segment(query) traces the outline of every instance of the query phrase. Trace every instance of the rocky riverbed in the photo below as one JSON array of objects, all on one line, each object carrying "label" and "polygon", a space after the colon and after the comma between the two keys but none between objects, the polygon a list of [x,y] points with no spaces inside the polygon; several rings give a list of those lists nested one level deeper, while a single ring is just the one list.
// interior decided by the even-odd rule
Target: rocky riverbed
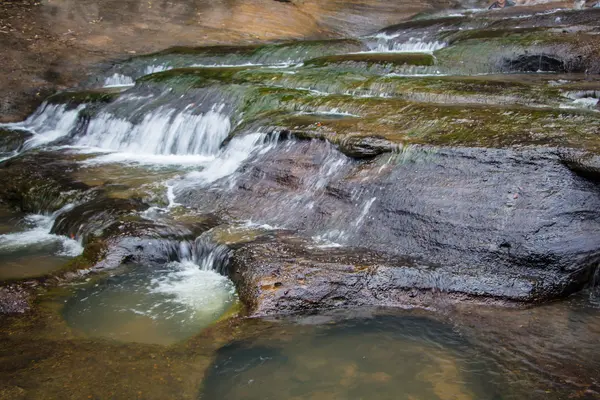
[{"label": "rocky riverbed", "polygon": [[[94,25],[116,24],[122,29],[161,17],[168,35],[118,60],[106,63],[107,57],[135,44],[132,29],[118,45],[109,38],[97,46],[107,51],[68,66],[95,65],[72,73],[57,66],[70,88],[51,95],[25,121],[0,125],[0,253],[0,309],[7,343],[2,357],[22,364],[34,356],[28,340],[42,341],[46,357],[33,387],[25,384],[33,367],[7,368],[2,390],[8,398],[52,398],[59,386],[42,395],[40,381],[54,362],[71,378],[79,356],[119,364],[106,379],[130,365],[145,371],[133,382],[89,393],[92,397],[159,398],[162,392],[139,391],[155,356],[179,371],[152,377],[184,398],[238,396],[249,382],[275,373],[259,360],[274,359],[285,377],[300,374],[302,382],[314,382],[309,367],[316,357],[301,357],[310,342],[291,349],[285,340],[271,349],[272,329],[289,338],[326,333],[299,326],[330,322],[340,327],[327,332],[333,339],[365,332],[375,339],[392,331],[393,343],[416,340],[407,360],[425,352],[436,360],[394,376],[376,369],[394,362],[381,353],[374,365],[343,358],[330,379],[347,379],[347,391],[291,382],[281,388],[292,398],[363,396],[370,384],[425,379],[407,395],[430,398],[563,398],[567,393],[588,399],[598,395],[597,362],[567,355],[582,349],[596,355],[600,350],[592,345],[600,256],[600,111],[600,70],[599,11],[562,9],[557,4],[492,11],[436,4],[387,5],[377,2],[268,2],[274,11],[263,20],[264,35],[254,39],[244,35],[261,29],[242,22],[264,4],[231,3],[230,31],[217,26],[219,6],[190,3],[192,9],[131,2],[128,15],[99,7]],[[528,339],[496,351],[482,332],[502,341],[518,334],[521,325],[502,331],[489,312],[527,322],[547,318],[541,325],[561,322],[558,354],[562,361],[554,364],[543,351],[517,360],[526,346],[539,347],[540,334],[532,327]],[[68,3],[29,5],[60,19],[66,9],[73,13],[60,28],[82,23],[76,7]],[[238,386],[222,387],[230,361],[252,366]],[[206,11],[210,20],[194,33],[179,24],[184,15],[203,15],[190,25],[204,21]],[[467,348],[478,361],[464,377],[467,361],[458,355]],[[5,102],[6,116],[26,110],[26,106]],[[123,362],[108,354],[117,348],[122,356],[142,361]],[[508,372],[515,368],[526,377],[525,385]],[[438,354],[424,344],[432,340],[444,349]],[[10,346],[22,347],[22,358],[10,354]],[[262,387],[252,392],[255,399],[268,396]],[[358,377],[365,382],[353,389],[349,383]],[[92,26],[85,37],[92,40],[98,32]],[[454,337],[452,324],[467,338]],[[260,43],[274,34],[278,42]],[[196,376],[183,376],[188,365]],[[540,372],[529,367],[544,361]],[[198,39],[212,29],[209,41]],[[84,388],[75,384],[77,397]]]}]

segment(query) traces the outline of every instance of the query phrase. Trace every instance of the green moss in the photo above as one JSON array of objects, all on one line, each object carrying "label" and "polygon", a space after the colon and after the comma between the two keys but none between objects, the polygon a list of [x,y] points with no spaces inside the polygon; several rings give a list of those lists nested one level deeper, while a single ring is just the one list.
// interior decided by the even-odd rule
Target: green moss
[{"label": "green moss", "polygon": [[77,105],[87,103],[108,103],[118,98],[121,92],[121,89],[116,88],[112,89],[102,89],[82,91],[67,91],[58,93],[51,96],[47,99],[48,102],[54,104],[68,104]]},{"label": "green moss", "polygon": [[348,63],[364,63],[368,65],[376,64],[399,65],[430,66],[435,64],[433,56],[429,54],[417,53],[359,53],[357,54],[346,54],[321,57],[305,61],[305,65],[320,67],[333,64]]},{"label": "green moss", "polygon": [[216,83],[229,84],[235,82],[234,77],[240,72],[253,67],[226,67],[192,68],[183,68],[173,69],[144,76],[137,81],[141,83],[149,82],[153,83],[186,84],[189,88],[197,87],[195,88],[204,87]]},{"label": "green moss", "polygon": [[529,33],[534,33],[534,36],[539,37],[549,29],[541,27],[530,27],[528,28],[498,29],[481,29],[463,30],[444,32],[440,37],[450,44],[453,44],[461,41],[472,40],[481,40],[501,38],[511,41],[513,41],[520,35],[526,37],[530,37]]},{"label": "green moss", "polygon": [[353,98],[346,96],[330,96],[326,98],[314,99],[305,103],[307,107],[317,108],[326,106],[360,114],[361,118],[329,119],[311,119],[295,117],[283,117],[278,121],[282,129],[288,129],[297,135],[305,137],[323,138],[338,144],[349,138],[364,137],[383,139],[393,144],[423,144],[449,146],[504,147],[530,145],[540,145],[587,149],[592,152],[600,153],[600,137],[596,134],[600,128],[600,116],[593,112],[522,107],[458,105],[415,103],[397,99]]},{"label": "green moss", "polygon": [[215,46],[192,47],[178,46],[174,47],[158,52],[136,57],[137,58],[151,58],[160,56],[175,55],[209,55],[214,56],[235,54],[248,56],[254,53],[261,45],[230,46],[232,45],[217,45]]}]

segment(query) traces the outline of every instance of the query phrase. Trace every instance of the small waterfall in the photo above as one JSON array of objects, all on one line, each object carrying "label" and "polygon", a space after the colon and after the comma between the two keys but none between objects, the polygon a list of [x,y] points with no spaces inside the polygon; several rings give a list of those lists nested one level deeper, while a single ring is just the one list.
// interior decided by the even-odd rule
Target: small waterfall
[{"label": "small waterfall", "polygon": [[425,53],[432,53],[447,46],[447,44],[443,42],[437,41],[426,42],[416,38],[411,38],[407,41],[395,41],[396,36],[389,36],[382,34],[376,36],[378,40],[375,45],[370,46],[371,48],[371,52],[382,52],[380,53],[390,52]]},{"label": "small waterfall", "polygon": [[105,79],[104,83],[104,87],[116,87],[131,86],[135,84],[134,80],[130,77],[117,73],[116,73],[111,76]]},{"label": "small waterfall", "polygon": [[135,124],[125,119],[116,117],[108,112],[103,112],[91,120],[84,135],[77,139],[76,144],[80,146],[98,147],[103,149],[123,152],[132,154],[161,155],[213,155],[217,153],[221,144],[231,131],[230,117],[222,113],[224,105],[215,105],[208,111],[204,113],[194,113],[193,105],[189,105],[180,111],[165,107],[161,107],[145,115],[140,123]]},{"label": "small waterfall", "polygon": [[[236,172],[242,164],[254,154],[261,154],[267,152],[275,146],[278,140],[277,135],[268,135],[264,133],[251,133],[234,137],[225,148],[220,151],[214,160],[207,164],[206,168],[200,171],[195,171],[188,174],[177,186],[182,187],[192,184],[205,186],[224,178],[230,176]],[[231,185],[230,181],[227,185]]]},{"label": "small waterfall", "polygon": [[29,215],[25,217],[24,221],[28,228],[20,232],[0,235],[0,251],[5,252],[15,251],[38,246],[43,246],[55,243],[59,245],[56,255],[74,257],[82,253],[83,249],[81,245],[78,241],[62,236],[51,233],[55,220],[63,213],[74,207],[70,204],[49,215],[35,214]]},{"label": "small waterfall", "polygon": [[85,108],[85,105],[81,105],[75,108],[70,108],[64,104],[53,104],[43,103],[38,110],[23,122],[6,124],[0,124],[0,127],[4,126],[13,129],[22,129],[34,133],[34,136],[25,142],[22,150],[26,150],[51,143],[70,134],[76,125],[79,112]]},{"label": "small waterfall", "polygon": [[205,236],[199,236],[194,243],[192,257],[192,261],[199,265],[201,270],[206,271],[215,271],[222,275],[226,275],[231,251],[228,247],[222,245],[218,245],[206,239]]}]

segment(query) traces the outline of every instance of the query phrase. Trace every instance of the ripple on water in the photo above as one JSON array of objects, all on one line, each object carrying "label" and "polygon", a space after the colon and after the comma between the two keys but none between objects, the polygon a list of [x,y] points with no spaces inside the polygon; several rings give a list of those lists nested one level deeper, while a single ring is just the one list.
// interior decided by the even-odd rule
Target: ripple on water
[{"label": "ripple on water", "polygon": [[190,336],[217,320],[235,301],[236,297],[234,287],[231,281],[213,271],[201,270],[200,266],[188,261],[183,262],[174,262],[158,267],[139,265],[129,266],[126,272],[75,289],[74,295],[67,300],[63,313],[69,325],[91,336],[103,337],[124,341],[147,343],[170,344]]}]

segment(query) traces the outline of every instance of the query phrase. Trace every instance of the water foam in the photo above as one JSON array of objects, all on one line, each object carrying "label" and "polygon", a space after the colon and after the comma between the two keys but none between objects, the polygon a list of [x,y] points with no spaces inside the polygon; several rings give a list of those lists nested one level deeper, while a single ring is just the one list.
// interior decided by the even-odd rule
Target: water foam
[{"label": "water foam", "polygon": [[68,206],[50,215],[43,215],[35,214],[26,216],[24,221],[29,228],[25,231],[0,235],[0,251],[13,251],[38,245],[45,246],[43,245],[57,244],[60,246],[55,255],[73,257],[80,255],[83,251],[83,248],[79,242],[64,236],[57,235],[50,233],[55,220],[63,212],[73,206]]},{"label": "water foam", "polygon": [[184,186],[191,183],[206,185],[231,175],[252,155],[266,152],[273,148],[276,144],[276,140],[268,140],[267,134],[261,133],[254,133],[241,136],[237,136],[232,139],[225,149],[222,150],[213,161],[208,164],[202,171],[195,171],[188,174],[185,178],[178,186]]},{"label": "water foam", "polygon": [[117,73],[116,73],[111,76],[106,78],[104,82],[104,87],[123,87],[130,86],[134,85],[135,82],[134,82],[133,78]]},{"label": "water foam", "polygon": [[149,287],[149,292],[166,296],[177,305],[171,311],[179,314],[186,313],[186,321],[209,316],[217,317],[223,311],[223,305],[231,302],[235,295],[235,289],[233,284],[230,280],[214,271],[207,268],[203,268],[191,261],[170,262],[166,267],[166,273],[151,280]]},{"label": "water foam", "polygon": [[[86,134],[78,139],[76,144],[80,146],[97,147],[127,154],[127,156],[116,156],[124,159],[129,156],[167,156],[212,155],[217,153],[222,142],[228,135],[231,129],[230,117],[222,113],[224,105],[214,105],[208,112],[199,114],[194,113],[193,105],[189,105],[181,111],[165,107],[161,107],[151,113],[146,114],[141,122],[136,124],[106,112],[101,113],[89,123]],[[154,161],[168,161],[156,157]]]},{"label": "water foam", "polygon": [[402,35],[398,34],[392,34],[380,33],[374,36],[377,40],[377,42],[373,44],[369,44],[370,50],[366,52],[387,53],[432,53],[437,50],[447,47],[447,43],[439,41],[424,41],[421,39],[412,37],[407,40],[409,41],[395,41]]},{"label": "water foam", "polygon": [[34,148],[53,142],[68,135],[76,125],[77,119],[80,111],[84,109],[86,105],[81,105],[75,108],[70,109],[64,104],[53,104],[43,103],[35,113],[22,122],[5,124],[0,124],[0,127],[4,126],[13,129],[20,129],[28,131],[35,135],[24,143],[23,150]]}]

